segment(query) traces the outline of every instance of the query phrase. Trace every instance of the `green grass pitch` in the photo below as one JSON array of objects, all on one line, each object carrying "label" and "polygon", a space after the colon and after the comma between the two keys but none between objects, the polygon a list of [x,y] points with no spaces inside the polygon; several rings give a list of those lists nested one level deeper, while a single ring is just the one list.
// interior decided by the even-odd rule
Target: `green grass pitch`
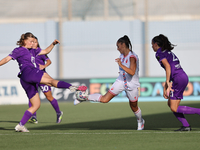
[{"label": "green grass pitch", "polygon": [[[142,111],[143,117],[146,122],[144,131],[136,131],[137,125],[136,119],[130,108],[128,103],[112,103],[105,104],[84,102],[74,107],[72,102],[59,102],[60,108],[64,113],[62,122],[60,124],[56,124],[56,115],[52,107],[49,103],[42,103],[40,108],[37,113],[39,124],[34,124],[28,123],[25,125],[31,133],[23,133],[15,132],[14,128],[21,119],[28,105],[0,105],[0,149],[3,150],[60,150],[135,150],[198,150],[200,147],[200,115],[185,115],[193,130],[189,132],[174,132],[173,130],[177,129],[182,125],[174,116],[167,106],[167,102],[139,102],[139,105]],[[195,101],[193,102],[182,102],[181,105],[185,105],[200,108],[200,101]]]}]

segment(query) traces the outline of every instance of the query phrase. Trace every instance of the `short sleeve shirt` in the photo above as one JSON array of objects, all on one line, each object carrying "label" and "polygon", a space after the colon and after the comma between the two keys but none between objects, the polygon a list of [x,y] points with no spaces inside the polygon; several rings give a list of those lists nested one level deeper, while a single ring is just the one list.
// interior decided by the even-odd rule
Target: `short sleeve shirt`
[{"label": "short sleeve shirt", "polygon": [[180,64],[180,62],[177,56],[172,52],[168,50],[161,51],[161,48],[159,48],[156,53],[156,55],[155,53],[157,59],[161,66],[162,67],[165,69],[164,64],[163,66],[162,61],[163,59],[167,59],[167,60],[170,65],[171,69],[171,73],[170,80],[174,81],[173,80],[173,79],[176,75],[181,74],[184,72]]},{"label": "short sleeve shirt", "polygon": [[30,50],[24,47],[18,47],[16,48],[8,55],[11,56],[13,60],[17,60],[19,66],[20,72],[26,67],[28,66],[31,67],[36,67],[35,60],[35,56],[39,54],[41,50],[33,51],[32,49]]}]

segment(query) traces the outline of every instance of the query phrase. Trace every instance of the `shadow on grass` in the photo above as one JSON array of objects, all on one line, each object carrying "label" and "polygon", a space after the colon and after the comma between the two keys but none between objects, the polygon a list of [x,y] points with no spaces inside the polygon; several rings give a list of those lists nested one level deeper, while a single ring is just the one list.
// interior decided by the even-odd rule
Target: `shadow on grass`
[{"label": "shadow on grass", "polygon": [[[135,117],[133,114],[133,117],[122,118],[105,120],[94,121],[86,122],[71,123],[67,124],[62,124],[62,121],[60,124],[35,127],[31,128],[28,129],[33,130],[133,130],[137,129],[137,122]],[[175,117],[172,112],[168,112],[170,113],[155,114],[149,115],[144,115],[143,117],[145,120],[145,130],[166,130],[170,131],[176,129],[177,129],[182,125]],[[199,125],[200,120],[200,116],[195,114],[196,115],[185,115],[186,118],[191,126],[193,130],[199,130],[200,128],[200,123]],[[200,104],[196,103],[197,104],[187,104],[187,106],[199,108]]]},{"label": "shadow on grass", "polygon": [[19,123],[19,121],[7,121],[9,120],[3,121],[1,119],[0,123]]}]

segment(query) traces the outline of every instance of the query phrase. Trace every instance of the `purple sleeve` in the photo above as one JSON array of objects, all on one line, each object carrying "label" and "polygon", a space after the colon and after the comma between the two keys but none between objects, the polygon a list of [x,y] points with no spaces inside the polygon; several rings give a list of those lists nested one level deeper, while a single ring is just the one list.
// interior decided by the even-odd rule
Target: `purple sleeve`
[{"label": "purple sleeve", "polygon": [[11,56],[13,60],[17,59],[20,55],[20,53],[19,48],[16,48],[8,55]]},{"label": "purple sleeve", "polygon": [[165,54],[161,52],[157,53],[157,56],[155,56],[159,58],[158,62],[159,60],[160,64],[161,62],[164,58],[166,58]]},{"label": "purple sleeve", "polygon": [[37,56],[41,51],[41,48],[37,48],[35,51],[35,55]]},{"label": "purple sleeve", "polygon": [[48,60],[50,58],[46,55],[42,55],[44,56],[44,61]]}]

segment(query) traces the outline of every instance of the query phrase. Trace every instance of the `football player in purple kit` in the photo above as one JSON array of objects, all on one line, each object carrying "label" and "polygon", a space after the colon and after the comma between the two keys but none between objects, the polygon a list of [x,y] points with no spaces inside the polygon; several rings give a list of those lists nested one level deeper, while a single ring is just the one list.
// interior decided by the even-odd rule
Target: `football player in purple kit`
[{"label": "football player in purple kit", "polygon": [[184,114],[196,114],[200,115],[200,109],[198,108],[194,108],[186,106],[179,106],[181,99],[183,99],[183,93],[188,83],[188,77],[187,75],[182,68],[180,64],[180,62],[178,58],[172,51],[173,50],[175,45],[171,44],[167,37],[161,34],[157,36],[155,36],[152,40],[152,47],[154,51],[155,53],[156,51],[156,57],[161,66],[165,69],[166,75],[166,81],[164,87],[163,94],[164,98],[168,99],[168,105],[175,116],[182,124],[183,126],[179,129],[174,131],[191,131],[191,128],[184,116]]},{"label": "football player in purple kit", "polygon": [[56,80],[50,77],[47,73],[42,70],[39,70],[36,65],[35,60],[35,56],[38,55],[44,55],[50,53],[56,44],[61,43],[57,40],[54,40],[50,46],[43,50],[39,49],[31,49],[33,45],[34,39],[35,38],[33,34],[29,32],[26,33],[21,35],[21,37],[19,41],[17,41],[17,45],[19,45],[19,47],[15,48],[11,53],[0,61],[0,66],[1,66],[7,63],[11,60],[17,60],[19,67],[20,71],[18,75],[19,79],[20,77],[20,82],[26,93],[28,98],[32,105],[31,107],[26,110],[21,120],[17,126],[16,124],[15,130],[19,132],[29,132],[25,126],[24,126],[28,120],[32,117],[33,113],[39,109],[40,105],[40,100],[38,92],[38,85],[39,83],[60,88],[70,89],[70,91],[82,90],[86,90],[87,87],[83,86],[79,86],[78,88],[73,86],[69,83],[62,81]]},{"label": "football player in purple kit", "polygon": [[[56,123],[60,123],[62,119],[63,114],[62,110],[61,112],[57,101],[52,95],[51,88],[51,87],[47,85],[43,84],[39,84],[39,86],[42,91],[46,97],[49,102],[50,102],[56,112],[57,116],[57,118]],[[45,72],[46,72],[45,69],[47,67],[51,64],[51,60],[49,59],[47,55],[37,55],[35,59],[36,63],[38,69],[43,70]],[[30,123],[33,123],[37,124],[38,122],[36,115],[36,112],[34,112],[32,116],[29,120]],[[41,49],[38,41],[37,37],[35,37],[32,49]],[[33,106],[32,105],[30,101],[29,102],[29,107]]]}]

